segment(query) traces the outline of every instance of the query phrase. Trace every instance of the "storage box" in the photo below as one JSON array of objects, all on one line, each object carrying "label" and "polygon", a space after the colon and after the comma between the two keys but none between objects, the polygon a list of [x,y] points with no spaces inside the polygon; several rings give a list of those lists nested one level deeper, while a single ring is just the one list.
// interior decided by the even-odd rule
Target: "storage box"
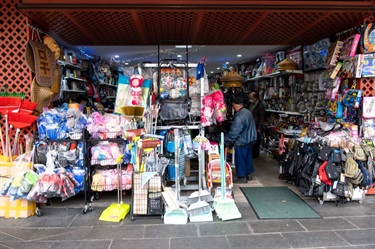
[{"label": "storage box", "polygon": [[20,199],[13,201],[10,200],[10,197],[6,196],[4,197],[0,197],[0,217],[11,218],[26,218],[32,215],[34,215],[36,207],[36,203],[34,202],[29,201],[21,199]]}]

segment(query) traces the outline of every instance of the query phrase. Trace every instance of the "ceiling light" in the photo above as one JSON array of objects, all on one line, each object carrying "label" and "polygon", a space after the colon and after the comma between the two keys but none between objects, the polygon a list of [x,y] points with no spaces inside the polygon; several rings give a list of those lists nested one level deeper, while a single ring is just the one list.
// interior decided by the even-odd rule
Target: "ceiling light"
[{"label": "ceiling light", "polygon": [[178,53],[177,57],[180,58],[183,56],[179,54]]},{"label": "ceiling light", "polygon": [[175,48],[192,48],[192,45],[176,45]]},{"label": "ceiling light", "polygon": [[218,67],[216,68],[219,70],[222,68]]},{"label": "ceiling light", "polygon": [[113,57],[118,58],[119,58],[119,55],[116,55]]},{"label": "ceiling light", "polygon": [[125,65],[129,65],[128,61],[127,63],[126,61]]},{"label": "ceiling light", "polygon": [[225,62],[225,64],[229,64],[229,62]]},{"label": "ceiling light", "polygon": [[212,70],[210,73],[214,73]]},{"label": "ceiling light", "polygon": [[238,54],[237,57],[242,57],[242,55],[240,54]]}]

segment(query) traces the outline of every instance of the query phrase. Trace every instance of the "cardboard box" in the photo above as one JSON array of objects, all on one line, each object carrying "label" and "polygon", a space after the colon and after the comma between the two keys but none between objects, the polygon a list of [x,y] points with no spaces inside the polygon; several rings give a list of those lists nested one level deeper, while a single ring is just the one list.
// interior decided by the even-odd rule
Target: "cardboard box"
[{"label": "cardboard box", "polygon": [[191,168],[190,160],[186,160],[185,163],[185,176],[190,176],[191,174],[190,170]]},{"label": "cardboard box", "polygon": [[10,197],[6,196],[2,197],[0,197],[0,217],[11,218],[26,218],[30,216],[34,215],[36,207],[36,203],[22,199],[20,199],[13,201],[10,200]]}]

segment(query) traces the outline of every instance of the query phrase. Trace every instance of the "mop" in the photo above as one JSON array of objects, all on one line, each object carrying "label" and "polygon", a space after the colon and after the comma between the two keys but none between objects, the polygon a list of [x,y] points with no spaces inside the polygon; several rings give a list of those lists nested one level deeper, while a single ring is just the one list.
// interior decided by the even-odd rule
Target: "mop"
[{"label": "mop", "polygon": [[117,167],[118,178],[117,199],[117,203],[112,204],[104,210],[99,218],[99,220],[103,221],[114,222],[119,222],[124,219],[129,212],[130,210],[130,205],[128,204],[124,204],[122,198],[122,175],[121,164],[123,156],[123,154],[116,159]]},{"label": "mop", "polygon": [[221,194],[218,196],[214,198],[213,208],[220,219],[225,220],[238,219],[242,217],[242,216],[234,202],[234,200],[235,199],[226,197],[226,180],[224,150],[224,135],[225,134],[221,133],[220,154],[220,159],[221,181]]},{"label": "mop", "polygon": [[[213,199],[210,193],[206,190],[202,190],[202,155],[201,151],[202,149],[202,145],[201,143],[202,139],[200,139],[198,151],[199,169],[199,181],[198,179],[199,184],[198,191],[197,191],[193,193],[189,196],[189,202],[190,202],[194,200],[197,202],[191,204],[188,208],[189,218],[190,222],[196,222],[213,221],[212,211],[210,206],[207,201],[212,201]],[[196,200],[196,195],[198,199]],[[204,196],[204,201],[203,199]]]},{"label": "mop", "polygon": [[188,214],[185,208],[179,207],[183,205],[179,201],[179,168],[180,146],[180,140],[178,135],[178,131],[179,130],[175,129],[175,182],[175,190],[167,189],[169,190],[162,193],[164,199],[167,203],[166,210],[164,216],[164,224],[187,224]]}]

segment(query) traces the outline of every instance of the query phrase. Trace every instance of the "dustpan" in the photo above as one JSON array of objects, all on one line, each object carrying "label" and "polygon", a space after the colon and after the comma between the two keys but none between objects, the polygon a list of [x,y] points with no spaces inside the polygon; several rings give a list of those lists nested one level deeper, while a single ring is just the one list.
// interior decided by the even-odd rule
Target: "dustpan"
[{"label": "dustpan", "polygon": [[229,220],[242,218],[242,216],[234,202],[234,198],[228,198],[226,195],[227,189],[225,185],[225,170],[224,147],[224,135],[225,134],[221,133],[220,156],[221,178],[221,190],[220,188],[221,193],[219,197],[215,197],[214,199],[213,208],[215,211],[218,217],[223,220]]},{"label": "dustpan", "polygon": [[174,146],[175,144],[174,152],[175,150],[175,191],[171,190],[163,192],[162,194],[164,199],[167,203],[167,207],[165,209],[164,220],[164,224],[177,224],[175,225],[183,224],[187,224],[188,216],[187,209],[180,207],[181,203],[179,201],[179,179],[178,175],[179,169],[179,162],[180,150],[179,146],[180,142],[178,135],[178,131],[175,129],[175,141]]},{"label": "dustpan", "polygon": [[123,156],[123,154],[116,159],[117,165],[118,181],[117,196],[118,202],[112,204],[104,210],[99,218],[99,220],[103,221],[114,222],[119,222],[125,218],[126,216],[130,211],[130,205],[128,204],[124,204],[122,200],[122,177],[121,164]]}]

